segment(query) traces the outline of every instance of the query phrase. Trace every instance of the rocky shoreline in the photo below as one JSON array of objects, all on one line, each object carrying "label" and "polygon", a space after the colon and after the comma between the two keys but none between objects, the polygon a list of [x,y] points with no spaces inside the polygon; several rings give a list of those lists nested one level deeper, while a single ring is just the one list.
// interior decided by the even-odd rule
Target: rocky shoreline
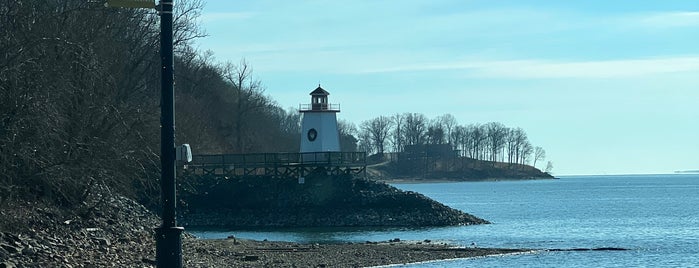
[{"label": "rocky shoreline", "polygon": [[[206,181],[194,191],[186,191],[178,209],[182,216],[180,225],[187,226],[245,227],[340,226],[435,226],[483,224],[487,221],[443,205],[418,193],[402,191],[384,183],[344,176],[310,176],[303,185],[295,181],[273,181],[269,178],[213,183]],[[0,212],[0,268],[13,267],[153,267],[155,263],[154,229],[160,225],[158,217],[142,205],[107,188],[96,186],[80,205],[68,208],[46,203],[21,200],[4,200]],[[380,242],[324,244],[304,244],[285,242],[243,240],[234,238],[218,240],[201,240],[186,233],[183,237],[183,262],[187,267],[360,267],[521,252],[517,249],[456,248],[452,245],[433,242],[429,240],[408,242],[397,239]]]},{"label": "rocky shoreline", "polygon": [[131,199],[112,193],[104,187],[89,195],[81,205],[68,209],[40,202],[14,201],[5,204],[0,211],[0,267],[141,267],[154,257],[155,252],[153,228],[159,225],[158,217],[141,205]]},{"label": "rocky shoreline", "polygon": [[[130,199],[116,195],[105,196],[96,196],[79,208],[69,211],[34,202],[16,202],[3,207],[0,211],[0,267],[155,267],[155,244],[152,230],[159,225],[158,218],[144,207]],[[396,240],[380,242],[330,244],[303,244],[286,242],[256,241],[231,238],[218,240],[203,240],[187,234],[183,237],[183,262],[185,267],[361,267],[480,256],[521,252],[526,250],[512,249],[455,248],[451,245],[426,240],[414,242]]]}]

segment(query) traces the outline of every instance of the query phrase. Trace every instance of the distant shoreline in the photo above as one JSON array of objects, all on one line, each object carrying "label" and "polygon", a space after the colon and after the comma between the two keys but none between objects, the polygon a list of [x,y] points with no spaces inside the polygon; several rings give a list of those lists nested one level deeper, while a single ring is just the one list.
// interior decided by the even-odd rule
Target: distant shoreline
[{"label": "distant shoreline", "polygon": [[485,182],[508,181],[517,181],[540,180],[553,180],[559,178],[553,177],[554,178],[540,177],[534,178],[490,178],[476,179],[468,178],[464,179],[442,178],[432,178],[428,179],[418,178],[405,178],[383,179],[377,179],[377,180],[385,183],[394,184],[411,184],[434,183],[446,183],[469,182]]},{"label": "distant shoreline", "polygon": [[675,171],[674,174],[699,174],[699,170],[681,170],[679,171]]},{"label": "distant shoreline", "polygon": [[587,177],[621,177],[636,176],[640,177],[645,176],[659,176],[686,175],[695,175],[699,174],[699,172],[694,173],[692,172],[682,172],[674,171],[676,172],[666,173],[659,173],[629,174],[572,174],[558,175],[558,178],[564,178]]}]

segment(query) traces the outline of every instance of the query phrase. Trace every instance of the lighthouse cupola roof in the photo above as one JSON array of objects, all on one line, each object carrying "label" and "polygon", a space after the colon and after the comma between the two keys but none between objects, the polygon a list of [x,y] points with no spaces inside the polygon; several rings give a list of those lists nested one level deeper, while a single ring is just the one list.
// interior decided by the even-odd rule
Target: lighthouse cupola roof
[{"label": "lighthouse cupola roof", "polygon": [[320,85],[308,95],[317,96],[326,96],[330,95],[330,93],[323,89]]}]

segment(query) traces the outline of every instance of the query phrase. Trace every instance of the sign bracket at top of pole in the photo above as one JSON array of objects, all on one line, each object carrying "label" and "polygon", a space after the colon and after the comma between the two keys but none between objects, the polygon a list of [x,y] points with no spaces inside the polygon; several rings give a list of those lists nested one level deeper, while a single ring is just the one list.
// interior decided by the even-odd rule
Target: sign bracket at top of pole
[{"label": "sign bracket at top of pole", "polygon": [[133,8],[156,8],[155,0],[107,0],[105,4],[105,7],[112,7]]}]

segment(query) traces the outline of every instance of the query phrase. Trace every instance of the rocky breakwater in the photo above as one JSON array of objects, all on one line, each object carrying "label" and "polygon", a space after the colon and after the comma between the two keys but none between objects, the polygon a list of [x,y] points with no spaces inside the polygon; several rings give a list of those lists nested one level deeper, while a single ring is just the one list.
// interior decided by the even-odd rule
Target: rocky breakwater
[{"label": "rocky breakwater", "polygon": [[0,267],[150,267],[154,262],[155,254],[153,232],[152,228],[158,226],[158,217],[134,201],[119,195],[110,193],[103,188],[99,193],[91,194],[83,204],[72,208],[59,207],[38,202],[20,201],[13,201],[0,211]]},{"label": "rocky breakwater", "polygon": [[251,177],[243,179],[212,179],[200,178],[196,181],[190,181],[190,185],[181,195],[181,205],[182,213],[179,222],[185,226],[210,227],[256,227],[367,226],[387,226],[406,227],[484,224],[488,221],[449,207],[430,199],[419,193],[403,191],[381,182],[358,178],[348,175],[329,176],[322,174],[306,176],[304,184],[299,184],[297,178],[289,178]]}]

